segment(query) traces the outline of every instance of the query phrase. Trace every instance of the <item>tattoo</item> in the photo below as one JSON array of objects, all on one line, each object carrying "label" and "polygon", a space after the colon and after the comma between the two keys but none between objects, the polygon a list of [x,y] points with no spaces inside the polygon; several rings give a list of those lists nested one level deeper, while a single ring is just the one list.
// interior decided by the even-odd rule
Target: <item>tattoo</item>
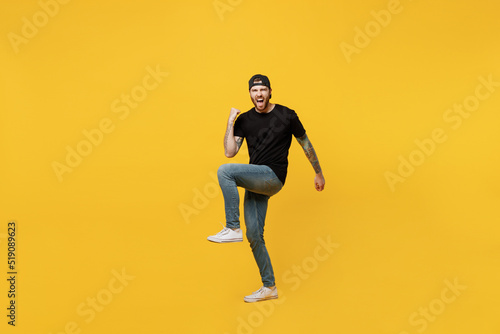
[{"label": "tattoo", "polygon": [[[227,128],[224,139],[224,145],[225,155],[227,152],[227,144],[229,135],[234,126],[234,124],[232,123],[228,125]],[[239,151],[244,139],[243,137],[238,137],[236,140],[237,150],[235,151]]]},{"label": "tattoo", "polygon": [[238,137],[238,139],[236,140],[238,151],[241,146],[243,142],[244,138],[242,137]]},{"label": "tattoo", "polygon": [[305,135],[297,139],[297,140],[302,147],[308,159],[313,167],[316,174],[321,173],[321,169],[318,158],[314,149],[310,141],[307,136],[307,134],[303,134]]},{"label": "tattoo", "polygon": [[227,152],[227,142],[229,135],[230,132],[233,127],[233,123],[229,123],[231,124],[228,124],[224,139],[224,145],[225,155]]}]

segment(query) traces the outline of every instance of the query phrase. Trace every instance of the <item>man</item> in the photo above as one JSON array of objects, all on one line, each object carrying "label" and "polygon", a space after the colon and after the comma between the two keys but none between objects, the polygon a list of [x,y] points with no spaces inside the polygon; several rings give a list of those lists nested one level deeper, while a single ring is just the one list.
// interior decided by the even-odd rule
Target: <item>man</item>
[{"label": "man", "polygon": [[250,159],[249,164],[223,164],[218,170],[218,178],[225,202],[226,227],[218,233],[207,238],[210,241],[219,243],[234,242],[239,242],[243,240],[239,217],[239,201],[238,186],[245,188],[244,211],[247,238],[260,271],[263,285],[259,290],[244,298],[244,302],[255,302],[263,300],[278,298],[273,269],[263,236],[267,208],[269,198],[279,192],[285,183],[288,164],[288,153],[293,134],[301,145],[316,174],[314,181],[316,191],[323,191],[325,182],[316,153],[296,113],[287,107],[269,102],[272,92],[270,82],[267,76],[256,74],[249,80],[249,93],[255,107],[237,118],[241,111],[232,107],[229,117],[224,142],[225,155],[229,158],[235,157],[246,137]]}]

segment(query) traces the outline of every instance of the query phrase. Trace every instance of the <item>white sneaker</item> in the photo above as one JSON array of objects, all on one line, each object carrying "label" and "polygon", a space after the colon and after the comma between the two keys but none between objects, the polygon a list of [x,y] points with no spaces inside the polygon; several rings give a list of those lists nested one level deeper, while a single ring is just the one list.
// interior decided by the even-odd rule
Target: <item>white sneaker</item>
[{"label": "white sneaker", "polygon": [[208,237],[207,240],[213,242],[220,243],[239,242],[243,241],[242,232],[242,230],[238,228],[239,229],[234,230],[226,227],[224,227],[220,232],[214,235]]},{"label": "white sneaker", "polygon": [[259,290],[254,292],[250,295],[244,297],[244,301],[249,303],[252,302],[256,302],[265,300],[276,299],[278,298],[278,294],[276,286],[270,288],[262,286]]}]

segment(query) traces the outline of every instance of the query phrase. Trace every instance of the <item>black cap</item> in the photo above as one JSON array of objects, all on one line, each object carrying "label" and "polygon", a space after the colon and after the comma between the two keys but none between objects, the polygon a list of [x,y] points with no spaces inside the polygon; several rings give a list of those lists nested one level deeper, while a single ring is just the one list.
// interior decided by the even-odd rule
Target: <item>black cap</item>
[{"label": "black cap", "polygon": [[[271,88],[271,87],[269,79],[267,76],[259,74],[257,74],[253,76],[252,77],[249,81],[249,91],[253,86],[260,85],[267,86],[270,90]],[[260,81],[261,82],[253,83],[256,81]]]}]

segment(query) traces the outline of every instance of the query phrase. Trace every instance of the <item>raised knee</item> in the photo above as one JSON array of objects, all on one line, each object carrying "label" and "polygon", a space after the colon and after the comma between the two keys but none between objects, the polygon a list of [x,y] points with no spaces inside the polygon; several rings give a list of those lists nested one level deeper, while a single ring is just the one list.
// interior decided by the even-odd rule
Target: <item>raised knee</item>
[{"label": "raised knee", "polygon": [[217,173],[218,179],[220,183],[221,179],[230,180],[234,179],[235,170],[236,164],[232,163],[227,163],[229,164],[224,164],[219,167]]},{"label": "raised knee", "polygon": [[224,164],[220,166],[219,167],[217,173],[218,178],[223,177],[227,177],[230,168],[230,164]]}]

